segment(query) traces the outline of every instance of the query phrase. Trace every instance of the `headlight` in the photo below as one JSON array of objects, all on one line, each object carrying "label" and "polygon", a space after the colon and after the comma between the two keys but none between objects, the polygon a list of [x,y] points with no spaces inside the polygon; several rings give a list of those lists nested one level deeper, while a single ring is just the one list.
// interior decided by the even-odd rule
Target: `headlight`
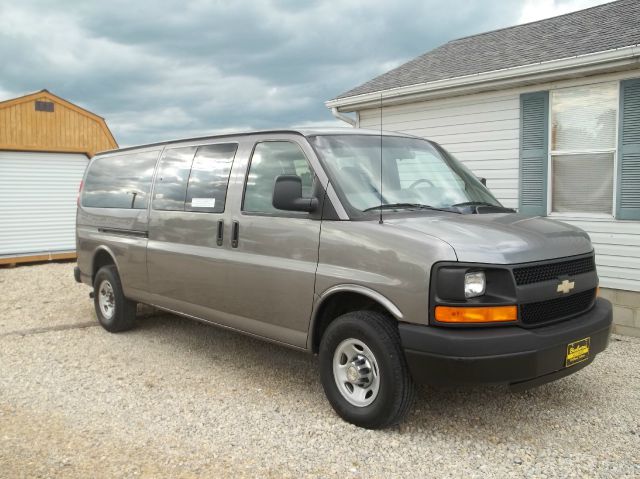
[{"label": "headlight", "polygon": [[480,296],[485,293],[486,286],[486,282],[485,273],[482,271],[478,272],[471,272],[465,274],[464,285],[464,293],[466,298],[470,298]]}]

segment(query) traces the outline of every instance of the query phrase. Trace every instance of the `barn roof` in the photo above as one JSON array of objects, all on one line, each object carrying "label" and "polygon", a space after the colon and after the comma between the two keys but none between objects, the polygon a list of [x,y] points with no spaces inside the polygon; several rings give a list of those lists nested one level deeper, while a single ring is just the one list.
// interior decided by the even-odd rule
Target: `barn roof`
[{"label": "barn roof", "polygon": [[501,29],[453,40],[365,83],[339,95],[338,99],[396,88],[533,64],[611,50],[640,44],[640,0],[620,0],[614,2],[543,20]]},{"label": "barn roof", "polygon": [[[117,143],[104,118],[44,89],[33,93],[0,102],[0,122],[4,124],[0,136],[0,149],[9,149],[34,151],[84,152],[91,156],[101,149],[117,147]],[[44,100],[59,105],[65,114],[61,114],[57,109],[54,115],[41,116],[38,121],[34,115],[34,109],[26,104]]]}]

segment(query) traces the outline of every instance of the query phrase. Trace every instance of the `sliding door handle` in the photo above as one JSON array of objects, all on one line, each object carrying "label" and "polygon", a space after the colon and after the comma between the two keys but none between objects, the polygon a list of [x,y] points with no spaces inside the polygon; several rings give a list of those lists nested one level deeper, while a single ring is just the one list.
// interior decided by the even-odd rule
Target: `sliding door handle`
[{"label": "sliding door handle", "polygon": [[239,222],[237,221],[233,221],[232,226],[232,233],[231,244],[233,248],[237,248],[238,246],[239,230]]},{"label": "sliding door handle", "polygon": [[217,228],[216,243],[218,246],[222,246],[223,244],[224,224],[224,220],[220,219],[217,223]]}]

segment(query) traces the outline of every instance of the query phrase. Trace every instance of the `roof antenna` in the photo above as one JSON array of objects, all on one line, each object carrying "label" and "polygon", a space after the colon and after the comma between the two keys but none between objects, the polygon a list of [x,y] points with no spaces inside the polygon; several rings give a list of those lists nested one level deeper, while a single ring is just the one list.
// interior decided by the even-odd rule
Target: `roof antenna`
[{"label": "roof antenna", "polygon": [[383,224],[383,197],[382,193],[383,187],[383,167],[382,163],[383,159],[382,149],[383,143],[382,139],[383,123],[382,114],[383,116],[382,107],[382,92],[380,92],[380,189],[379,193],[380,199],[379,224]]}]

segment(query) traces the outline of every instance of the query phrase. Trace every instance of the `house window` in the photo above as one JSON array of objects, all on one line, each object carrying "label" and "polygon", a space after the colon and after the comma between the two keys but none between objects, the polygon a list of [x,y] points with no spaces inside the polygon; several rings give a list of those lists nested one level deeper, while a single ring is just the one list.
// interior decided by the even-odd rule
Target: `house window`
[{"label": "house window", "polygon": [[578,213],[613,214],[617,116],[618,106],[618,83],[612,82],[556,90],[551,92],[551,143],[550,161],[551,211],[559,213]]}]

